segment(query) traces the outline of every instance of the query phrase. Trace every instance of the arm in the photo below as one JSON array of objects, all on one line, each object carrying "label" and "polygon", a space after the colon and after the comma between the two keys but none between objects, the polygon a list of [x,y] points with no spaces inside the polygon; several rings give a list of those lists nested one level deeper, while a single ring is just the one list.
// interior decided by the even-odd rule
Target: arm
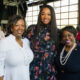
[{"label": "arm", "polygon": [[5,49],[4,51],[5,44],[4,46],[3,41],[0,41],[0,80],[3,80],[4,72],[4,66],[5,54]]},{"label": "arm", "polygon": [[0,77],[0,80],[3,80],[3,77]]}]

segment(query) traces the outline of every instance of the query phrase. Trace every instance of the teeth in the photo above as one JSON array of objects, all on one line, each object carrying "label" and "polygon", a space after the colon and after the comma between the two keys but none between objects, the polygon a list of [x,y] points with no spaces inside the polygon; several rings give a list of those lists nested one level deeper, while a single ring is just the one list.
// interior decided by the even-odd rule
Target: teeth
[{"label": "teeth", "polygon": [[22,33],[22,31],[18,31],[18,33]]},{"label": "teeth", "polygon": [[44,21],[48,21],[48,19],[44,19]]},{"label": "teeth", "polygon": [[70,43],[72,41],[68,40],[67,39],[66,43]]},{"label": "teeth", "polygon": [[43,21],[47,21],[49,20],[45,20]]}]

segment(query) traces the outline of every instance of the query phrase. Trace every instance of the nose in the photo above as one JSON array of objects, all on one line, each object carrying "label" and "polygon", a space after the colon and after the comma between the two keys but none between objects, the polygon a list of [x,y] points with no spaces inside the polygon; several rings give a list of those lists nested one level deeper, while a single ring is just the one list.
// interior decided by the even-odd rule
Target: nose
[{"label": "nose", "polygon": [[48,16],[49,15],[45,14],[44,18],[47,18]]},{"label": "nose", "polygon": [[65,39],[68,40],[69,38],[67,35]]},{"label": "nose", "polygon": [[21,29],[21,27],[20,25],[18,29]]}]

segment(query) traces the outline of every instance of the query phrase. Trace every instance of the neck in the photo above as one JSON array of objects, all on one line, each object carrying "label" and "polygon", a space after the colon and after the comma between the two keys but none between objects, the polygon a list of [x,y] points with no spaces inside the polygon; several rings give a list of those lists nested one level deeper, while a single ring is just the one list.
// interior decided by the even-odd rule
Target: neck
[{"label": "neck", "polygon": [[23,47],[23,42],[22,44],[21,38],[16,38],[17,43],[22,47]]},{"label": "neck", "polygon": [[75,45],[76,48],[76,43],[75,43],[71,46],[65,46],[65,49],[67,52]]},{"label": "neck", "polygon": [[16,40],[21,40],[21,38],[20,37],[16,37]]},{"label": "neck", "polygon": [[43,24],[43,23],[40,25],[46,27],[50,25],[48,24]]}]

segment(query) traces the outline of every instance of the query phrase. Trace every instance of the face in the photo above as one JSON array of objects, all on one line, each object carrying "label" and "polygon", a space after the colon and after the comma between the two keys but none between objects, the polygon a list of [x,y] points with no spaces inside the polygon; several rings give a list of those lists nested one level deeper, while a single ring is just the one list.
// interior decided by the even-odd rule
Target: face
[{"label": "face", "polygon": [[41,13],[41,19],[42,23],[47,24],[49,24],[51,20],[51,13],[49,9],[50,8],[43,8],[42,12]]},{"label": "face", "polygon": [[67,31],[64,31],[63,34],[63,40],[66,46],[71,47],[72,47],[75,41],[75,38],[73,34]]},{"label": "face", "polygon": [[45,41],[51,40],[50,39],[50,34],[51,33],[47,32],[45,38],[44,37]]},{"label": "face", "polygon": [[29,37],[30,39],[33,34],[33,31],[32,30],[28,33],[27,37],[28,35],[28,39]]},{"label": "face", "polygon": [[18,20],[16,24],[13,26],[11,30],[12,30],[12,34],[17,38],[23,37],[22,36],[23,34],[25,29],[25,25],[23,20],[21,19],[19,20]]}]

